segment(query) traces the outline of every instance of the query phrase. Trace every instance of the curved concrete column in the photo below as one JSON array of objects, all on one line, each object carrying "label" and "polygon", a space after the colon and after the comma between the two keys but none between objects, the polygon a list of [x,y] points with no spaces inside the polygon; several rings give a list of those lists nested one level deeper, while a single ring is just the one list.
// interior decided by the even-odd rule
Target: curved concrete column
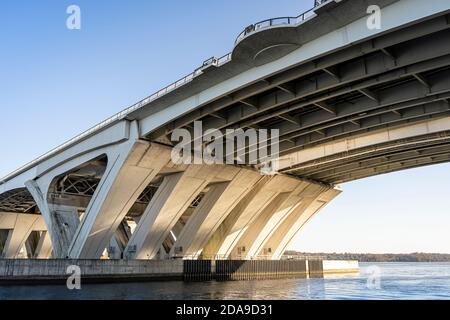
[{"label": "curved concrete column", "polygon": [[25,249],[22,255],[24,257],[26,257],[30,259],[34,259],[36,256],[36,251],[38,244],[40,240],[40,232],[35,231],[35,232],[32,231],[27,239],[24,244],[23,248]]},{"label": "curved concrete column", "polygon": [[247,227],[262,213],[264,209],[272,203],[281,193],[290,192],[294,189],[299,180],[293,178],[282,176],[275,176],[273,177],[264,177],[256,184],[254,188],[232,211],[216,231],[202,251],[202,258],[208,258],[217,257],[222,258],[226,258],[230,255],[231,251],[244,233]]},{"label": "curved concrete column", "polygon": [[255,221],[250,224],[243,235],[232,250],[231,258],[247,259],[251,259],[257,256],[263,245],[274,231],[278,225],[284,221],[301,203],[306,195],[307,197],[309,189],[316,189],[320,187],[319,185],[309,182],[301,182],[299,181],[295,190],[290,193],[279,194],[278,201],[274,201],[273,205],[267,207],[264,211]]},{"label": "curved concrete column", "polygon": [[237,239],[233,243],[230,247],[229,251],[225,254],[228,259],[240,260],[244,260],[251,257],[248,250],[253,242],[256,235],[255,232],[258,228],[261,222],[270,217],[273,213],[278,211],[282,206],[289,196],[288,192],[278,194],[264,209],[263,209],[259,215],[253,222],[249,223],[246,227],[242,229]]},{"label": "curved concrete column", "polygon": [[45,182],[41,184],[37,181],[27,181],[25,185],[35,200],[41,212],[46,224],[55,257],[60,258],[66,257],[69,246],[80,223],[79,216],[77,209],[73,207],[54,205],[48,202],[48,197],[49,179],[46,179],[47,184]]},{"label": "curved concrete column", "polygon": [[132,234],[129,226],[126,220],[123,220],[119,225],[119,226],[111,240],[108,249],[108,257],[111,259],[121,259],[124,251]]},{"label": "curved concrete column", "polygon": [[9,229],[8,235],[3,247],[2,257],[10,259],[18,258],[21,250],[32,231],[39,231],[44,227],[42,216],[31,214],[17,214],[13,213],[9,214],[1,214],[0,222],[0,229]]},{"label": "curved concrete column", "polygon": [[[54,179],[79,166],[102,156],[114,156],[116,153],[124,150],[124,146],[130,145],[130,141],[137,141],[139,134],[137,126],[137,122],[131,122],[124,120],[111,126],[94,136],[88,136],[77,144],[60,150],[51,158],[35,167],[33,171],[27,174],[20,175],[21,187],[25,186],[33,197],[44,218],[53,248],[53,253],[55,258],[66,258],[71,239],[71,235],[61,234],[61,230],[64,230],[63,226],[58,222],[58,208],[53,207],[49,198],[50,187]],[[78,220],[74,226],[70,225],[68,226],[70,230],[77,229],[79,222]]]},{"label": "curved concrete column", "polygon": [[312,195],[316,194],[322,190],[324,187],[317,184],[304,182],[306,183],[299,186],[290,196],[282,206],[267,219],[259,221],[260,222],[253,227],[256,229],[254,233],[256,236],[250,246],[247,258],[257,257],[263,249],[265,245],[280,226],[287,218],[299,211],[302,211],[310,203]]},{"label": "curved concrete column", "polygon": [[48,259],[52,257],[52,245],[50,235],[48,231],[42,231],[41,234],[38,245],[37,246],[35,254],[35,258],[40,259]]},{"label": "curved concrete column", "polygon": [[183,172],[177,173],[166,176],[163,182],[149,204],[141,218],[138,225],[133,234],[125,251],[125,256],[129,259],[154,259],[170,232],[183,214],[196,198],[216,177],[220,179],[221,172],[226,166],[191,165]]},{"label": "curved concrete column", "polygon": [[73,207],[54,205],[49,203],[50,215],[52,220],[53,232],[58,235],[58,243],[61,248],[61,257],[67,256],[67,252],[72,241],[80,224],[80,216],[77,208]]},{"label": "curved concrete column", "polygon": [[9,233],[9,230],[5,229],[0,229],[0,257],[2,253],[3,253],[5,244],[6,244]]},{"label": "curved concrete column", "polygon": [[171,252],[171,256],[182,255],[185,257],[196,257],[200,254],[202,249],[223,221],[245,196],[251,191],[253,187],[262,177],[259,173],[252,170],[235,168],[230,166],[224,169],[230,173],[231,181],[219,183],[210,186],[210,189],[200,204],[195,210],[178,237],[174,247]]},{"label": "curved concrete column", "polygon": [[95,192],[69,249],[69,257],[75,259],[98,259],[107,247],[118,227],[140,195],[161,170],[170,160],[170,149],[163,146],[138,140],[130,144],[123,145],[108,157],[108,167],[100,183]]},{"label": "curved concrete column", "polygon": [[232,229],[236,222],[243,213],[250,205],[263,188],[266,185],[270,182],[273,177],[263,176],[258,182],[252,189],[237,205],[224,220],[217,229],[207,243],[203,249],[201,255],[201,259],[212,259],[217,258],[217,255],[226,238],[230,233]]},{"label": "curved concrete column", "polygon": [[111,240],[110,241],[107,251],[108,254],[108,258],[112,260],[117,260],[121,259],[122,255],[123,249],[119,241],[116,236],[113,236]]},{"label": "curved concrete column", "polygon": [[315,195],[312,192],[309,199],[305,199],[299,207],[288,217],[280,224],[276,230],[265,244],[259,253],[263,257],[271,259],[280,259],[288,245],[304,225],[317,213],[337,196],[342,192],[338,189],[332,189],[323,187],[318,189]]}]

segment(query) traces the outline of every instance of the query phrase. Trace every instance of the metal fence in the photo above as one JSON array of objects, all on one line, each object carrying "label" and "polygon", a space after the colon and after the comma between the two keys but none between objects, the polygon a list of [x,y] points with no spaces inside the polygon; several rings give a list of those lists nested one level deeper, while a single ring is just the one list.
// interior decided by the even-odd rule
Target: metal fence
[{"label": "metal fence", "polygon": [[245,28],[238,36],[235,42],[236,45],[247,36],[255,32],[274,27],[279,26],[290,25],[294,26],[298,25],[306,20],[311,17],[315,16],[314,9],[318,6],[330,1],[335,1],[333,0],[315,0],[314,6],[315,7],[295,17],[281,17],[273,18],[261,21],[251,25]]}]

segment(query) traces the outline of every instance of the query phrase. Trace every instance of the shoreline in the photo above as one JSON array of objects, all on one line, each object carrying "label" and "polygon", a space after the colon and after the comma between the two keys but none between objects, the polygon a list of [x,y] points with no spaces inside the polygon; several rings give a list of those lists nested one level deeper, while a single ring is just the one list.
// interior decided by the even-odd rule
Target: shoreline
[{"label": "shoreline", "polygon": [[450,254],[436,253],[425,253],[421,252],[405,253],[382,253],[378,254],[368,253],[307,253],[290,250],[285,252],[284,258],[290,258],[295,259],[302,258],[326,260],[357,260],[360,262],[450,262]]}]

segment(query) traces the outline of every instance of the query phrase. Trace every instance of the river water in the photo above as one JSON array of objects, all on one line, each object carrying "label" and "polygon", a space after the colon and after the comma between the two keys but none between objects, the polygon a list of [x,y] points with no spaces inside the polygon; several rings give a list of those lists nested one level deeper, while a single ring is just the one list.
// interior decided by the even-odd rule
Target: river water
[{"label": "river water", "polygon": [[105,284],[82,284],[81,290],[69,291],[64,285],[16,286],[10,286],[0,287],[0,300],[13,299],[95,299],[171,300],[216,299],[224,300],[235,299],[273,300],[348,299],[442,299],[450,300],[450,263],[360,263],[360,274],[335,276],[330,276],[323,279],[291,279],[258,281],[204,282],[193,283],[175,282],[162,282]]}]

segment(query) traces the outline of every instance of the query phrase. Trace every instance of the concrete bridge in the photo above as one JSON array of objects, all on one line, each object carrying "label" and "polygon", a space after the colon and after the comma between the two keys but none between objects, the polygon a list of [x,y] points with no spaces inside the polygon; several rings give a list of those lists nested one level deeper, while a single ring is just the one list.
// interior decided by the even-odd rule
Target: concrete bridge
[{"label": "concrete bridge", "polygon": [[[232,53],[220,58],[210,58],[191,74],[125,110],[2,179],[0,187],[0,248],[4,258],[49,258],[96,259],[107,256],[113,259],[279,259],[291,240],[310,219],[341,192],[338,184],[379,174],[450,161],[450,2],[439,0],[329,0],[316,2],[313,9],[296,17],[271,19],[249,26],[237,39]],[[271,163],[278,169],[277,175],[261,175],[257,166],[241,164],[174,164],[171,159],[173,143],[170,138],[174,130],[182,128],[192,132],[195,121],[202,121],[203,130],[250,128],[279,129],[279,157]],[[381,10],[381,29],[368,28],[368,5],[377,5]]]}]

